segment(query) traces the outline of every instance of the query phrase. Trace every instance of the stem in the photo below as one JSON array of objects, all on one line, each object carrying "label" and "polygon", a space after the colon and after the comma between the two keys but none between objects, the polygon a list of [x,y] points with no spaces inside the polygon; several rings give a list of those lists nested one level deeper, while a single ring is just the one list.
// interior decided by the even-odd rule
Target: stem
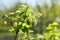
[{"label": "stem", "polygon": [[27,39],[30,40],[29,36],[29,32],[27,30]]},{"label": "stem", "polygon": [[15,40],[17,39],[18,32],[17,34],[16,32],[16,35],[14,39]]},{"label": "stem", "polygon": [[17,39],[18,34],[20,27],[18,25],[18,19],[17,21],[17,26],[16,35],[14,39],[15,40]]}]

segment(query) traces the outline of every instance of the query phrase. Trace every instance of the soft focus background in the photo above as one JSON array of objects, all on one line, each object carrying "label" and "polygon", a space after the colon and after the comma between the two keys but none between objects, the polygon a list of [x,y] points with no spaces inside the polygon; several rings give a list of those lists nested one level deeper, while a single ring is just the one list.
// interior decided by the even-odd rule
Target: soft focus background
[{"label": "soft focus background", "polygon": [[38,19],[37,27],[33,27],[34,33],[34,34],[38,33],[41,34],[45,32],[46,32],[46,27],[51,23],[55,21],[59,23],[60,23],[60,0],[0,0],[0,40],[13,40],[14,38],[14,34],[16,33],[12,32],[14,33],[9,32],[9,29],[10,27],[6,25],[5,26],[3,21],[4,21],[2,18],[2,16],[10,12],[12,12],[16,10],[20,5],[21,4],[26,4],[30,6],[34,11],[34,15],[36,15],[38,11],[39,12],[40,12],[42,16],[38,16],[40,17],[36,19]]}]

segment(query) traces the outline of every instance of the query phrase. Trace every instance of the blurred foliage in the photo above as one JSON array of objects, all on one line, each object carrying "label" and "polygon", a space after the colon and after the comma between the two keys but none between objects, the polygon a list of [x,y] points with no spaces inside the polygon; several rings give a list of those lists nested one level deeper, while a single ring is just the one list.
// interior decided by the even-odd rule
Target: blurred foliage
[{"label": "blurred foliage", "polygon": [[58,22],[54,22],[50,24],[49,24],[47,28],[47,32],[45,33],[44,34],[46,40],[60,40],[60,27]]}]

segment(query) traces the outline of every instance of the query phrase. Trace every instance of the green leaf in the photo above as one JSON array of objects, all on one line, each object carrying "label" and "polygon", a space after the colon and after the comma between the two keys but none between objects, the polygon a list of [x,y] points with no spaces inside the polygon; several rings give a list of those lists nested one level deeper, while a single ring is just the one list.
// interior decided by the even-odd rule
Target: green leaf
[{"label": "green leaf", "polygon": [[26,27],[22,28],[23,33],[24,32],[27,32],[29,30],[27,29],[29,28]]},{"label": "green leaf", "polygon": [[3,16],[6,17],[8,18],[8,15]]},{"label": "green leaf", "polygon": [[17,26],[17,22],[14,22],[13,25],[16,26]]},{"label": "green leaf", "polygon": [[53,22],[52,25],[56,26],[59,25],[57,22]]},{"label": "green leaf", "polygon": [[28,28],[30,28],[30,26],[28,25],[25,26]]},{"label": "green leaf", "polygon": [[14,28],[12,26],[11,29],[8,30],[11,32],[15,31],[14,30]]},{"label": "green leaf", "polygon": [[7,21],[4,21],[4,24],[7,24]]},{"label": "green leaf", "polygon": [[17,10],[16,13],[21,13],[23,11],[21,10]]},{"label": "green leaf", "polygon": [[20,21],[18,25],[21,25],[23,23],[21,22]]},{"label": "green leaf", "polygon": [[29,32],[35,32],[33,30],[29,30]]},{"label": "green leaf", "polygon": [[54,29],[51,27],[47,27],[47,31],[48,30]]},{"label": "green leaf", "polygon": [[27,6],[23,4],[22,6],[21,4],[22,9],[24,9],[28,7],[29,6]]},{"label": "green leaf", "polygon": [[27,13],[30,13],[34,11],[30,8],[30,9],[27,10]]},{"label": "green leaf", "polygon": [[11,13],[8,14],[11,15],[16,14],[13,12]]},{"label": "green leaf", "polygon": [[22,25],[23,27],[26,26],[26,23],[23,23]]}]

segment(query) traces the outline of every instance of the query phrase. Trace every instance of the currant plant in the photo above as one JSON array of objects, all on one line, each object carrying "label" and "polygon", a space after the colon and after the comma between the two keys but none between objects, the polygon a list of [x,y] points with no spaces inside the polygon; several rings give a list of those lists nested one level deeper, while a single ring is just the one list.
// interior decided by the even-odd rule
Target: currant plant
[{"label": "currant plant", "polygon": [[47,33],[48,37],[47,35],[48,39],[46,40],[60,40],[60,27],[58,22],[54,22],[50,24],[49,24],[47,28],[48,32]]},{"label": "currant plant", "polygon": [[16,12],[9,13],[3,16],[4,19],[5,17],[5,21],[9,24],[11,25],[9,26],[12,26],[10,30],[9,28],[9,31],[17,33],[16,34],[15,39],[13,40],[16,40],[17,36],[19,32],[26,32],[27,33],[32,30],[29,29],[32,27],[32,23],[36,24],[37,23],[36,18],[32,13],[33,13],[33,11],[30,7],[25,5],[21,5],[19,9],[18,7],[18,10],[14,11]]}]

